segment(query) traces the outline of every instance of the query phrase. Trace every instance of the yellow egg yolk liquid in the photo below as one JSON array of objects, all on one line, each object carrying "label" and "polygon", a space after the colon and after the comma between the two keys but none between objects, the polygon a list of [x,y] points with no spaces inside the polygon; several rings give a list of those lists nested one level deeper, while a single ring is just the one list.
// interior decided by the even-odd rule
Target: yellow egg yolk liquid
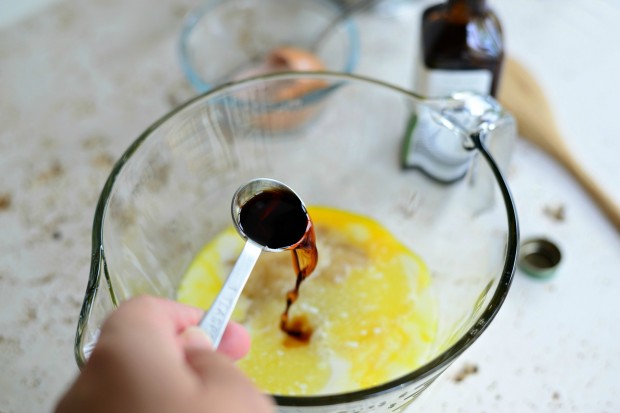
[{"label": "yellow egg yolk liquid", "polygon": [[[237,364],[264,392],[282,395],[313,395],[351,391],[378,385],[410,372],[430,359],[437,326],[436,305],[429,288],[430,274],[424,262],[375,221],[363,216],[326,207],[309,207],[308,211],[315,227],[319,257],[317,267],[301,286],[299,299],[291,308],[291,318],[304,317],[314,331],[309,343],[299,343],[279,329],[280,316],[285,306],[285,296],[295,283],[291,252],[263,253],[252,273],[233,314],[233,319],[246,327],[253,339],[250,353]],[[206,245],[191,264],[178,290],[178,301],[208,310],[245,243],[231,225]]]}]

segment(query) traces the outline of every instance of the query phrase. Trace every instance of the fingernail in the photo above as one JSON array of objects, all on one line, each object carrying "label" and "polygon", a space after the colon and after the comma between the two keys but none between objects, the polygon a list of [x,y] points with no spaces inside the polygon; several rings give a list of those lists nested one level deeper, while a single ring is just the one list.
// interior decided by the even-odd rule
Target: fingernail
[{"label": "fingernail", "polygon": [[211,349],[213,348],[212,342],[206,332],[200,328],[196,326],[191,326],[186,329],[182,334],[182,339],[186,348]]}]

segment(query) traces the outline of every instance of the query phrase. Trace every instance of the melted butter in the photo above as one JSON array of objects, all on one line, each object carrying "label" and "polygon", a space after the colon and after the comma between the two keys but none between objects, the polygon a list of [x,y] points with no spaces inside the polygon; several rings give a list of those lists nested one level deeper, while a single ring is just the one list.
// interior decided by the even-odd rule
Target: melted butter
[{"label": "melted butter", "polygon": [[[305,317],[315,331],[309,343],[302,345],[279,330],[280,315],[284,309],[286,292],[295,284],[291,253],[265,253],[261,255],[232,317],[246,326],[252,337],[252,350],[238,365],[263,390],[269,393],[285,395],[308,395],[349,391],[378,385],[411,371],[428,360],[431,354],[436,328],[435,306],[429,290],[430,275],[424,263],[377,222],[366,217],[325,207],[310,207],[309,212],[315,226],[319,259],[317,267],[301,287],[299,300],[291,309],[291,318]],[[217,294],[243,246],[241,238],[231,226],[205,246],[192,263],[178,291],[178,301],[207,309]]]}]

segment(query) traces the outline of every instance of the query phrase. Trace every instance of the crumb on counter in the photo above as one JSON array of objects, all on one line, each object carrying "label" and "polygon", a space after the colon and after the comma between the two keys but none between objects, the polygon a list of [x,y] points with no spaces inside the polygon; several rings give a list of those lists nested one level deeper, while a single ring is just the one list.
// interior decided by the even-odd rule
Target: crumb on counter
[{"label": "crumb on counter", "polygon": [[12,197],[10,194],[4,193],[5,194],[0,194],[0,211],[8,210],[11,206],[12,202]]},{"label": "crumb on counter", "polygon": [[551,206],[549,205],[544,207],[543,212],[546,216],[558,222],[562,222],[565,221],[566,215],[566,209],[565,205],[561,204],[559,205]]},{"label": "crumb on counter", "polygon": [[454,383],[459,383],[463,381],[468,377],[477,373],[479,369],[477,365],[468,363],[466,363],[457,373],[453,378]]}]

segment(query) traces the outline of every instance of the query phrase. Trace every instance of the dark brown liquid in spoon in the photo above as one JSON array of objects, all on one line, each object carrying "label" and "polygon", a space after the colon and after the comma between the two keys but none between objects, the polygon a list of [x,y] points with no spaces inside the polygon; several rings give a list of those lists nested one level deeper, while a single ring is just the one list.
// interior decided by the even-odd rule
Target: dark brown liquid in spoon
[{"label": "dark brown liquid in spoon", "polygon": [[318,252],[316,248],[316,239],[312,222],[299,198],[292,192],[284,190],[269,190],[257,194],[242,206],[240,213],[240,226],[249,238],[263,245],[273,249],[279,249],[284,248],[292,251],[293,265],[296,275],[295,288],[286,294],[286,307],[280,318],[280,327],[293,341],[286,344],[295,345],[308,342],[313,332],[312,328],[307,319],[302,316],[289,320],[290,307],[297,301],[301,284],[312,272],[315,268],[318,260]]}]

